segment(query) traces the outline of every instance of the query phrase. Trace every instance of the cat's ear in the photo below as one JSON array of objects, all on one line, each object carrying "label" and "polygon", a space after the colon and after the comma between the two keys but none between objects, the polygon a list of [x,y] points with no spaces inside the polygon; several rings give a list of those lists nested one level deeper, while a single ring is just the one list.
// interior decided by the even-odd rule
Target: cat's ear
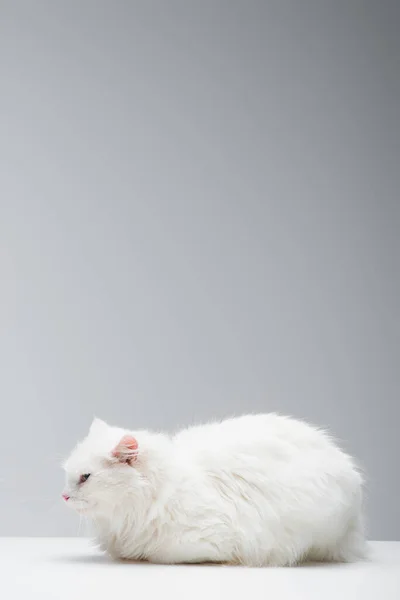
[{"label": "cat's ear", "polygon": [[92,433],[100,433],[104,431],[108,428],[108,425],[102,420],[96,417],[95,417],[92,422],[89,432]]},{"label": "cat's ear", "polygon": [[125,434],[121,439],[117,445],[112,452],[112,456],[122,462],[129,464],[133,462],[137,459],[139,445],[135,437],[129,434]]}]

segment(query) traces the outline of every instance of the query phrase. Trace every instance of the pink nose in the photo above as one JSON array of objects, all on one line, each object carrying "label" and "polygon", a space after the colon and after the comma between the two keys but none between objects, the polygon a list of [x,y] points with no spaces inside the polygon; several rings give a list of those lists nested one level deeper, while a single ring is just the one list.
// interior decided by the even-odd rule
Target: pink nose
[{"label": "pink nose", "polygon": [[65,501],[68,501],[70,497],[70,496],[65,493],[64,494],[63,492],[62,497]]}]

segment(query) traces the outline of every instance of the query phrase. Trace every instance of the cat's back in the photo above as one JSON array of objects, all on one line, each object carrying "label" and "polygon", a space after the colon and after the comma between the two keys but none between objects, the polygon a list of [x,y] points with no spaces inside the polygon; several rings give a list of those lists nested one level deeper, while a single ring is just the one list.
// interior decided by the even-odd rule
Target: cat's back
[{"label": "cat's back", "polygon": [[268,414],[248,415],[188,428],[176,434],[173,441],[176,448],[192,456],[223,456],[227,454],[231,456],[264,454],[270,458],[274,456],[284,457],[300,450],[313,450],[333,447],[328,437],[321,431],[301,421],[273,413]]}]

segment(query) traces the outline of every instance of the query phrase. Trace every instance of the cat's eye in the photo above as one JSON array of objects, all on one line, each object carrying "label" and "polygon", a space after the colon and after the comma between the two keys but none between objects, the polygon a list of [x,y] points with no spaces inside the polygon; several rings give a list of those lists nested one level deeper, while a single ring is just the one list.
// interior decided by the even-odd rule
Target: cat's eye
[{"label": "cat's eye", "polygon": [[82,474],[79,479],[79,483],[82,484],[87,481],[90,476],[90,473],[86,474]]}]

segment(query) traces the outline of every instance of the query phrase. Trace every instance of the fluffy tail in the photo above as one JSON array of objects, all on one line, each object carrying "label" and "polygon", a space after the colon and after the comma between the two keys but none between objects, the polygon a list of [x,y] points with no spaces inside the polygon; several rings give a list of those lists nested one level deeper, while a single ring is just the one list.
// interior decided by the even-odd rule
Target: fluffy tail
[{"label": "fluffy tail", "polygon": [[342,539],[338,541],[337,547],[334,551],[333,560],[344,562],[351,562],[366,559],[368,555],[368,548],[365,536],[365,529],[363,519],[361,515],[357,515],[350,521],[348,529]]}]

